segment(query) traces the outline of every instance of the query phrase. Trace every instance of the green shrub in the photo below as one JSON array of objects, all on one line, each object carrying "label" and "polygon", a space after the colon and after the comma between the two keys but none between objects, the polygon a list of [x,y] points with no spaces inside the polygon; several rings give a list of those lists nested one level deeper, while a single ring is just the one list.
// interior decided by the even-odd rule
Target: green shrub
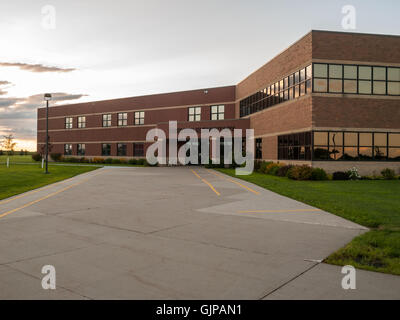
[{"label": "green shrub", "polygon": [[42,156],[38,153],[34,153],[33,155],[32,153],[32,159],[35,161],[40,161],[42,160]]},{"label": "green shrub", "polygon": [[338,172],[334,172],[332,178],[334,180],[349,180],[349,174],[348,172],[336,171]]},{"label": "green shrub", "polygon": [[137,163],[137,159],[136,159],[132,158],[134,159],[129,159],[128,163],[132,165],[136,165]]},{"label": "green shrub", "polygon": [[288,176],[290,179],[299,180],[310,180],[312,175],[312,168],[307,165],[304,165],[300,166],[294,166],[288,170]]},{"label": "green shrub", "polygon": [[321,168],[313,168],[312,171],[311,180],[328,180],[328,176],[326,172]]},{"label": "green shrub", "polygon": [[281,165],[274,163],[272,164],[270,164],[267,169],[267,174],[274,175],[276,175],[278,171],[281,166]]},{"label": "green shrub", "polygon": [[61,153],[51,153],[50,156],[52,160],[57,162],[60,161],[61,161],[62,155]]},{"label": "green shrub", "polygon": [[260,164],[259,172],[261,173],[265,173],[266,175],[268,168],[268,166],[272,164],[273,162],[262,161]]},{"label": "green shrub", "polygon": [[288,173],[288,170],[294,166],[292,165],[286,165],[279,167],[279,169],[277,171],[276,175],[282,177],[286,177]]},{"label": "green shrub", "polygon": [[112,159],[112,162],[110,163],[115,164],[120,164],[121,163],[120,159]]},{"label": "green shrub", "polygon": [[137,165],[146,165],[144,164],[148,162],[144,159],[142,158],[141,158],[139,159],[137,159]]},{"label": "green shrub", "polygon": [[255,160],[254,163],[254,171],[258,172],[260,171],[260,167],[262,162],[258,160]]},{"label": "green shrub", "polygon": [[111,164],[113,161],[113,159],[111,158],[106,158],[104,161],[105,164]]},{"label": "green shrub", "polygon": [[382,176],[387,180],[391,180],[395,179],[396,175],[395,176],[395,171],[391,169],[387,168],[381,171]]}]

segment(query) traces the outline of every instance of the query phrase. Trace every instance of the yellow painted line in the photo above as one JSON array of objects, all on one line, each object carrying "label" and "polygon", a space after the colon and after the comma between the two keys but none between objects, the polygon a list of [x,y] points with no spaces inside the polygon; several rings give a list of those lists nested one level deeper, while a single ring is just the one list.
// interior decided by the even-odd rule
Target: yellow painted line
[{"label": "yellow painted line", "polygon": [[247,186],[239,182],[224,176],[224,175],[218,173],[212,170],[208,170],[206,171],[210,172],[215,175],[223,179],[231,182],[236,184],[245,189],[246,189],[251,192],[257,195],[260,193]]},{"label": "yellow painted line", "polygon": [[319,209],[296,209],[292,210],[256,210],[242,211],[238,211],[238,213],[277,213],[284,212],[282,213],[295,212],[309,212],[322,211]]},{"label": "yellow painted line", "polygon": [[1,214],[0,213],[0,218],[4,217],[8,215],[30,206],[44,200],[56,195],[82,183],[85,182],[91,178],[95,176],[95,175],[92,176],[87,178],[74,184],[68,186],[55,192],[49,194],[43,197],[30,202],[22,206],[8,211]]},{"label": "yellow painted line", "polygon": [[219,196],[220,196],[220,193],[215,189],[213,185],[206,180],[201,177],[195,170],[191,169],[192,172],[202,181],[206,184]]}]

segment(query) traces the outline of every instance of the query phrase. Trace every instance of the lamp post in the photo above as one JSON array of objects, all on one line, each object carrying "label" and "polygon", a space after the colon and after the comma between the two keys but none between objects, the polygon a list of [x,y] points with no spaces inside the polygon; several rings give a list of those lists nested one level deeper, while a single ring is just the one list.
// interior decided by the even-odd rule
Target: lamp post
[{"label": "lamp post", "polygon": [[44,93],[44,99],[46,102],[46,141],[45,154],[45,158],[46,166],[45,173],[48,174],[48,154],[49,148],[48,143],[49,145],[48,127],[48,117],[49,101],[50,101],[52,96],[51,95],[50,93],[46,93],[45,95]]}]

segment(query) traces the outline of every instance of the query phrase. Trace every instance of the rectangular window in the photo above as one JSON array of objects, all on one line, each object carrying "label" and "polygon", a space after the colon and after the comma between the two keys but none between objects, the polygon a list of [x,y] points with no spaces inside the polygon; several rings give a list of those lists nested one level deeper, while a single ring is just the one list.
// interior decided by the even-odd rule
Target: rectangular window
[{"label": "rectangular window", "polygon": [[72,129],[73,127],[73,119],[72,117],[68,117],[66,118],[65,119],[65,129]]},{"label": "rectangular window", "polygon": [[64,147],[64,155],[72,155],[72,144],[65,144]]},{"label": "rectangular window", "polygon": [[143,125],[144,123],[145,112],[143,111],[139,111],[141,112],[136,112],[134,113],[134,117],[135,125]]},{"label": "rectangular window", "polygon": [[102,117],[102,126],[105,127],[111,127],[111,116],[112,118],[111,114],[103,114]]},{"label": "rectangular window", "polygon": [[357,66],[349,65],[344,65],[344,71],[343,69],[344,75],[344,79],[357,80]]},{"label": "rectangular window", "polygon": [[220,105],[216,106],[211,106],[211,120],[223,120],[224,118],[224,105]]},{"label": "rectangular window", "polygon": [[326,64],[321,64],[315,63],[313,67],[314,67],[314,77],[327,78],[328,74],[328,65]]},{"label": "rectangular window", "polygon": [[138,157],[143,157],[144,155],[144,144],[142,143],[134,143],[133,146],[133,156]]},{"label": "rectangular window", "polygon": [[388,70],[388,80],[391,81],[400,81],[400,68],[393,67],[389,67]]},{"label": "rectangular window", "polygon": [[338,65],[330,64],[329,67],[329,78],[331,78],[342,79],[343,75],[342,76],[343,70],[343,69],[342,65]]},{"label": "rectangular window", "polygon": [[357,92],[357,80],[344,80],[344,93],[350,93],[356,94]]},{"label": "rectangular window", "polygon": [[389,133],[389,146],[392,147],[400,147],[400,133]]},{"label": "rectangular window", "polygon": [[400,95],[400,82],[388,82],[388,94],[391,95]]},{"label": "rectangular window", "polygon": [[306,77],[307,79],[311,79],[312,77],[312,65],[308,65],[310,66],[306,67]]},{"label": "rectangular window", "polygon": [[117,155],[120,156],[126,156],[127,154],[127,144],[122,143],[118,143],[117,146]]},{"label": "rectangular window", "polygon": [[188,110],[188,121],[192,122],[195,121],[200,121],[201,119],[201,107],[189,107]]},{"label": "rectangular window", "polygon": [[332,93],[341,93],[342,91],[342,87],[343,83],[342,80],[332,79],[330,79],[329,82],[329,92]]},{"label": "rectangular window", "polygon": [[371,94],[372,90],[371,85],[371,81],[361,81],[361,79],[358,83],[359,93],[362,94]]},{"label": "rectangular window", "polygon": [[322,92],[324,93],[328,91],[328,84],[327,79],[320,79],[314,78],[314,83],[313,88],[314,86],[314,92]]},{"label": "rectangular window", "polygon": [[111,144],[105,143],[103,143],[102,146],[102,156],[110,156],[111,154]]},{"label": "rectangular window", "polygon": [[372,68],[368,66],[359,66],[359,79],[367,80],[371,80],[372,74]]},{"label": "rectangular window", "polygon": [[77,155],[84,156],[85,154],[85,144],[77,144]]},{"label": "rectangular window", "polygon": [[373,80],[381,80],[385,81],[386,79],[386,67],[373,67]]},{"label": "rectangular window", "polygon": [[127,126],[128,118],[128,114],[126,113],[118,113],[118,126]]},{"label": "rectangular window", "polygon": [[260,160],[258,159],[262,159],[262,138],[257,138],[255,141],[255,159]]},{"label": "rectangular window", "polygon": [[373,81],[373,94],[376,95],[386,95],[386,82],[384,81]]},{"label": "rectangular window", "polygon": [[86,126],[86,118],[85,116],[81,116],[79,117],[78,118],[78,128],[85,128]]}]

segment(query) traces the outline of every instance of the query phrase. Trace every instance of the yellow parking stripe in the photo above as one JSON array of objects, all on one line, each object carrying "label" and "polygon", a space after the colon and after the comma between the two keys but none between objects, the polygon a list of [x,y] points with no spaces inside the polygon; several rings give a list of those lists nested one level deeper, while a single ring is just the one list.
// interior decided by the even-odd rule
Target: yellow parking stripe
[{"label": "yellow parking stripe", "polygon": [[206,184],[219,196],[220,196],[220,193],[215,189],[213,185],[206,180],[201,177],[196,171],[192,169],[191,171],[197,176],[195,177],[197,177]]},{"label": "yellow parking stripe", "polygon": [[282,213],[297,212],[309,212],[322,211],[319,209],[294,209],[292,210],[260,210],[238,211],[238,213],[277,213],[284,212]]},{"label": "yellow parking stripe", "polygon": [[206,170],[209,172],[223,179],[231,182],[236,184],[245,189],[246,189],[251,192],[257,195],[260,193],[247,186],[240,183],[239,182],[224,176],[224,175],[218,173],[212,170]]},{"label": "yellow parking stripe", "polygon": [[68,186],[55,192],[49,194],[43,197],[30,202],[22,206],[8,211],[1,214],[0,213],[0,218],[4,217],[8,215],[30,206],[44,200],[56,195],[82,183],[85,182],[94,176],[96,175],[94,175],[90,177],[74,184]]}]

